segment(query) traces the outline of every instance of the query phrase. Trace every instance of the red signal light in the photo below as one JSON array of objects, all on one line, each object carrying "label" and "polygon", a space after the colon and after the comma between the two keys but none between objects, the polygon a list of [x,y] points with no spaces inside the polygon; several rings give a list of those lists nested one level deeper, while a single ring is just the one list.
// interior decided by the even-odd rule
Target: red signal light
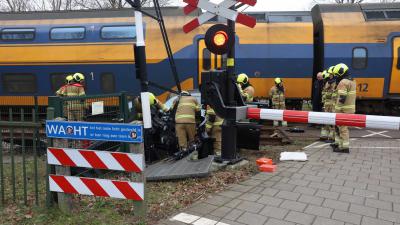
[{"label": "red signal light", "polygon": [[214,36],[213,41],[216,46],[222,46],[226,44],[224,43],[226,43],[228,39],[228,34],[227,36],[226,32],[222,31],[217,31],[219,32],[216,32]]},{"label": "red signal light", "polygon": [[205,42],[207,49],[211,52],[215,54],[221,55],[226,53],[231,49],[234,44],[234,36],[233,31],[229,30],[228,26],[221,24],[217,24],[215,25],[214,25],[208,29],[205,35]]}]

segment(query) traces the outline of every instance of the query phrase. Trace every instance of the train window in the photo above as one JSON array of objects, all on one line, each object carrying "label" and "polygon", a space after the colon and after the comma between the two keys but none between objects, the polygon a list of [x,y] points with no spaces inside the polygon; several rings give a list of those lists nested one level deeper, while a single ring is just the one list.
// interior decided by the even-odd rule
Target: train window
[{"label": "train window", "polygon": [[134,26],[106,26],[101,29],[101,38],[106,39],[132,39],[136,38],[136,27]]},{"label": "train window", "polygon": [[115,78],[113,73],[102,73],[100,77],[101,81],[101,89],[103,93],[114,93],[115,91]]},{"label": "train window", "polygon": [[386,14],[389,19],[400,19],[400,11],[386,11]]},{"label": "train window", "polygon": [[210,70],[211,68],[211,52],[206,48],[204,48],[203,51],[203,70]]},{"label": "train window", "polygon": [[36,93],[37,91],[36,77],[34,74],[24,73],[8,73],[2,75],[3,84],[3,88],[5,92],[10,93]]},{"label": "train window", "polygon": [[1,39],[5,41],[14,41],[29,40],[33,40],[35,36],[35,29],[27,28],[7,28],[1,30]]},{"label": "train window", "polygon": [[365,15],[367,20],[383,20],[385,19],[385,15],[383,11],[365,11]]},{"label": "train window", "polygon": [[355,48],[353,49],[352,66],[355,69],[363,69],[367,67],[367,59],[368,57],[367,50],[366,48],[358,47],[360,48]]},{"label": "train window", "polygon": [[85,35],[85,28],[83,27],[65,27],[61,28],[52,28],[50,31],[50,39],[55,40],[75,40],[84,39]]},{"label": "train window", "polygon": [[65,83],[65,77],[69,75],[74,73],[53,73],[51,74],[50,75],[51,87],[54,94],[62,85],[66,84]]}]

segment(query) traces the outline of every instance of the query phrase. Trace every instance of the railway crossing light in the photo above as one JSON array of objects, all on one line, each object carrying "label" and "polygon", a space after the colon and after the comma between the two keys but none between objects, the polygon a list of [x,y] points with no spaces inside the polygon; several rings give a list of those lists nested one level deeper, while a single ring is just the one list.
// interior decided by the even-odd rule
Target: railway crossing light
[{"label": "railway crossing light", "polygon": [[208,50],[213,53],[219,55],[225,54],[233,47],[234,41],[234,37],[233,32],[229,30],[228,26],[221,24],[218,24],[214,25],[208,29],[205,35],[205,43]]}]

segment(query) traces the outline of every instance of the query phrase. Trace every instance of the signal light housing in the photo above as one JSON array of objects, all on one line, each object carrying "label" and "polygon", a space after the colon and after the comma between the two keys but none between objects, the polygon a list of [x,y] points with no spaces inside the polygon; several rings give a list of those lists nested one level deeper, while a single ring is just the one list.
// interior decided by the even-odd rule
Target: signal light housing
[{"label": "signal light housing", "polygon": [[221,24],[218,24],[214,25],[208,29],[205,35],[205,43],[208,50],[213,53],[219,55],[226,54],[232,47],[234,43],[234,37],[233,33],[229,30],[228,26]]}]

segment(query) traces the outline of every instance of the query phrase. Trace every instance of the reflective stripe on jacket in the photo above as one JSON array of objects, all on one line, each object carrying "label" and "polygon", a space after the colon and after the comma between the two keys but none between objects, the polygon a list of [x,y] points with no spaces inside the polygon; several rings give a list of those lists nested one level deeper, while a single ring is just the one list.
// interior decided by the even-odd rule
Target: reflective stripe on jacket
[{"label": "reflective stripe on jacket", "polygon": [[[356,94],[356,83],[354,80],[350,79],[344,79],[342,80],[341,80],[337,87],[337,99],[335,108],[336,112],[349,113],[353,113],[355,112]],[[340,103],[341,96],[347,97],[344,103]]]},{"label": "reflective stripe on jacket", "polygon": [[[215,111],[210,107],[208,105],[207,109],[206,114],[207,123],[206,121],[206,128],[208,131],[212,129],[213,126],[221,126],[224,120],[220,117],[216,115]],[[213,118],[215,118],[213,122],[210,118],[213,116],[216,116]]]},{"label": "reflective stripe on jacket", "polygon": [[175,116],[175,122],[178,123],[195,123],[195,112],[200,110],[200,109],[199,105],[195,97],[190,96],[181,96],[178,104]]},{"label": "reflective stripe on jacket", "polygon": [[274,109],[285,109],[285,98],[284,93],[275,86],[274,86],[270,89],[269,96],[270,96],[272,101],[272,105]]}]

